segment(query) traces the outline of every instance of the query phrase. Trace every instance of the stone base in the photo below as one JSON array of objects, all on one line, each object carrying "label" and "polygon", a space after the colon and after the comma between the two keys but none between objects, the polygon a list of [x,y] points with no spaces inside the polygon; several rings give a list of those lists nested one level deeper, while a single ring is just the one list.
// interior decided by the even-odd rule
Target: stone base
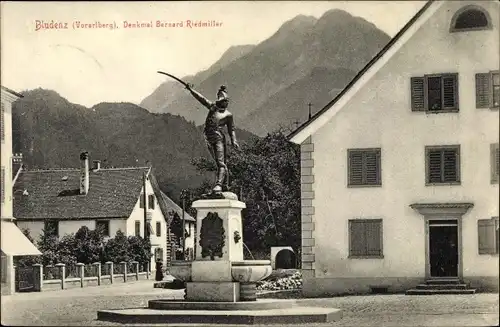
[{"label": "stone base", "polygon": [[224,302],[234,302],[239,301],[240,297],[240,292],[239,283],[231,282],[187,282],[186,285],[186,301]]},{"label": "stone base", "polygon": [[278,324],[282,325],[293,324],[318,323],[327,323],[337,321],[342,318],[342,311],[338,309],[333,309],[313,307],[291,307],[293,308],[262,310],[189,310],[156,310],[147,308],[137,309],[106,310],[98,311],[97,316],[98,320],[102,320],[126,323],[126,324],[137,323],[149,324],[156,323],[160,323],[167,324],[171,323],[180,324],[241,324],[246,325],[261,324]]}]

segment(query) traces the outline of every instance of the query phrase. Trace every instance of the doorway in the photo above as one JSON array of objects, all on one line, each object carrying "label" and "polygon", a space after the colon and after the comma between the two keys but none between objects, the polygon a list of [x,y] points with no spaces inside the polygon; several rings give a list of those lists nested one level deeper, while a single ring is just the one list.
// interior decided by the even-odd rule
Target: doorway
[{"label": "doorway", "polygon": [[436,278],[451,277],[458,277],[459,252],[458,245],[458,220],[429,220],[429,257],[430,277]]}]

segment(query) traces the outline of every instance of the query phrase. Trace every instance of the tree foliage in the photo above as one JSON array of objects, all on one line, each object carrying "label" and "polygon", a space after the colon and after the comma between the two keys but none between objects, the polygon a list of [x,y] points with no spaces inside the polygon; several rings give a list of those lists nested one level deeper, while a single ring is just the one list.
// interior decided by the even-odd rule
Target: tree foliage
[{"label": "tree foliage", "polygon": [[[290,245],[297,251],[300,245],[300,148],[287,140],[283,131],[279,130],[269,134],[264,138],[255,140],[251,143],[243,146],[240,151],[230,151],[228,158],[228,167],[230,171],[230,183],[231,191],[237,194],[240,200],[246,203],[247,208],[243,210],[243,241],[252,251],[268,253],[271,246]],[[193,163],[200,171],[215,171],[214,163],[206,158],[193,159]],[[200,188],[192,190],[195,198],[208,191],[212,184],[207,184]]]},{"label": "tree foliage", "polygon": [[[43,230],[37,243],[38,249],[42,252],[42,256],[24,256],[16,259],[16,266],[30,266],[35,263],[41,263],[44,265],[54,265],[58,263],[63,263],[68,266],[78,263],[91,264],[97,262],[103,263],[107,261],[111,261],[116,263],[124,261],[128,262],[133,261],[137,261],[141,263],[148,262],[152,256],[150,242],[141,237],[133,236],[127,237],[120,229],[117,233],[115,237],[105,240],[102,230],[91,230],[87,226],[83,226],[75,233],[67,234],[59,238],[55,236],[54,231],[47,230]],[[22,231],[29,239],[33,240],[28,229]]]}]

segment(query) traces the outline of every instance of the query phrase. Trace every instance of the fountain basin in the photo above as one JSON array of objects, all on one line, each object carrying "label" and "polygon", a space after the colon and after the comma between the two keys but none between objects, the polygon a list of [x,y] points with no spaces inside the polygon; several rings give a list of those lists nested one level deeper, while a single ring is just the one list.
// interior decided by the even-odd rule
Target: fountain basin
[{"label": "fountain basin", "polygon": [[177,279],[186,282],[191,282],[192,280],[192,262],[190,261],[171,261],[171,266],[169,270],[170,275],[171,275]]},{"label": "fountain basin", "polygon": [[231,264],[231,272],[233,280],[234,281],[242,283],[254,283],[264,279],[269,276],[272,272],[272,268],[270,264],[270,260],[247,260],[243,261],[233,261]]},{"label": "fountain basin", "polygon": [[[246,260],[242,261],[235,261],[231,262],[231,274],[234,282],[247,283],[255,283],[269,276],[272,272],[272,268],[270,264],[270,260]],[[192,261],[172,261],[171,266],[169,271],[172,276],[179,280],[186,282],[192,282]]]}]

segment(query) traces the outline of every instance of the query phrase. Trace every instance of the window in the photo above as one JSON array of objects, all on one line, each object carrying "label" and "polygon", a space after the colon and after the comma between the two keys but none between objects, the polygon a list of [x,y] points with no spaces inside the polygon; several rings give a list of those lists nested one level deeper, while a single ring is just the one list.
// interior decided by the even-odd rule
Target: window
[{"label": "window", "polygon": [[144,208],[145,206],[144,197],[144,193],[141,193],[140,196],[140,208]]},{"label": "window", "polygon": [[0,122],[1,128],[0,132],[1,136],[1,141],[3,142],[5,138],[5,121],[4,117],[5,109],[4,102],[1,102],[1,113]]},{"label": "window", "polygon": [[490,154],[491,160],[490,158],[491,166],[491,183],[494,184],[499,183],[500,160],[499,144],[497,143],[495,144],[491,144],[490,149]]},{"label": "window", "polygon": [[5,203],[5,167],[1,166],[1,177],[0,175],[1,181],[1,187],[0,191],[1,203]]},{"label": "window", "polygon": [[489,17],[488,12],[482,8],[478,6],[471,5],[464,7],[455,13],[451,23],[450,31],[453,32],[479,30],[491,29],[491,21]]},{"label": "window", "polygon": [[161,222],[156,222],[156,235],[157,237],[161,237]]},{"label": "window", "polygon": [[96,229],[100,229],[103,233],[104,236],[110,236],[110,232],[109,227],[110,223],[109,220],[99,220],[97,221],[96,222]]},{"label": "window", "polygon": [[136,220],[135,223],[135,236],[140,236],[141,234],[141,222],[138,220]]},{"label": "window", "polygon": [[484,219],[478,220],[478,250],[479,254],[498,254],[500,249],[499,224],[499,217],[493,217],[490,219]]},{"label": "window", "polygon": [[383,258],[383,250],[382,245],[383,241],[382,230],[382,219],[353,219],[349,221],[349,258]]},{"label": "window", "polygon": [[492,71],[487,73],[479,73],[475,75],[476,87],[476,108],[500,108],[500,76],[499,71]]},{"label": "window", "polygon": [[59,221],[55,220],[45,220],[44,223],[44,233],[47,235],[53,235],[58,236],[59,234]]},{"label": "window", "polygon": [[426,75],[422,77],[412,77],[410,82],[411,86],[411,110],[414,111],[439,112],[456,112],[459,110],[458,101],[458,74],[454,73],[445,73],[447,74]]},{"label": "window", "polygon": [[148,208],[151,209],[155,209],[155,199],[154,195],[148,195]]},{"label": "window", "polygon": [[372,148],[370,149],[348,149],[348,186],[381,186],[381,148]]},{"label": "window", "polygon": [[460,184],[460,148],[459,144],[454,146],[429,146],[425,148],[426,152],[426,184]]}]

